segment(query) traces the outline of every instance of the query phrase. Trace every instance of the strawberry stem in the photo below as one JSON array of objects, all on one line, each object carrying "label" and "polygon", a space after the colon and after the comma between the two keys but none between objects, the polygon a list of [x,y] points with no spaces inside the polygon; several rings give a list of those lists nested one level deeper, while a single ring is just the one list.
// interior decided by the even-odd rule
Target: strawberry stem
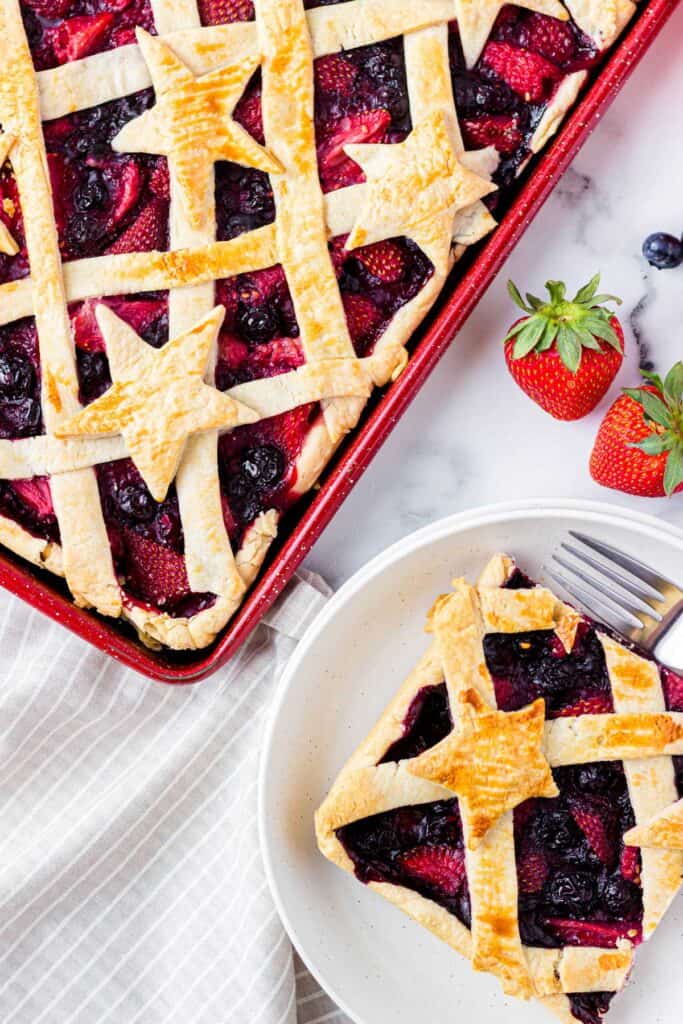
[{"label": "strawberry stem", "polygon": [[564,282],[551,280],[545,284],[550,298],[545,302],[528,292],[525,302],[513,281],[508,281],[508,291],[511,298],[528,316],[513,327],[506,336],[505,342],[516,338],[512,353],[513,359],[521,359],[533,351],[538,353],[548,350],[555,344],[563,364],[574,374],[579,368],[584,347],[601,352],[601,341],[621,352],[620,341],[611,323],[614,312],[606,307],[607,303],[622,303],[618,297],[605,294],[597,294],[600,278],[599,272],[570,299],[566,299],[566,286]]}]

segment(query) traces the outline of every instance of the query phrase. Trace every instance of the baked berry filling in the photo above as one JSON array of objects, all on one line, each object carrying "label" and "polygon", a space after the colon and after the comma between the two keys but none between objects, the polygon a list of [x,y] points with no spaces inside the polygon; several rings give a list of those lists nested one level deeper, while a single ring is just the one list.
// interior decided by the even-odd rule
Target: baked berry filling
[{"label": "baked berry filling", "polygon": [[167,293],[156,292],[131,296],[110,296],[100,300],[89,300],[69,305],[69,314],[76,347],[76,360],[79,383],[79,397],[82,404],[87,404],[99,397],[111,384],[111,377],[103,339],[97,323],[95,312],[98,305],[104,304],[125,321],[149,344],[155,348],[160,348],[168,339],[168,304]]},{"label": "baked berry filling", "polygon": [[0,284],[19,279],[29,275],[29,266],[25,243],[23,220],[16,180],[9,161],[5,161],[4,165],[0,169],[0,219],[18,249],[16,253],[10,253],[0,252]]},{"label": "baked berry filling", "polygon": [[[661,671],[663,680],[667,711],[683,712],[683,676],[667,668],[663,668]],[[674,757],[676,780],[679,796],[683,798],[683,757]]]},{"label": "baked berry filling", "polygon": [[328,192],[365,181],[363,170],[343,151],[346,145],[357,143],[393,143],[403,141],[411,129],[410,113],[405,71],[402,38],[320,57],[314,63],[315,87],[315,121],[320,179],[324,191]]},{"label": "baked berry filling", "polygon": [[96,467],[100,495],[117,577],[126,595],[135,601],[161,610],[173,616],[191,615],[211,606],[215,600],[214,595],[191,593],[184,558],[184,539],[175,486],[171,486],[164,501],[159,503],[154,500],[131,460],[125,459]]},{"label": "baked berry filling", "polygon": [[[579,30],[572,20],[564,22],[539,13],[508,5],[501,12],[480,58],[472,69],[466,68],[456,22],[451,22],[449,41],[452,79],[459,120],[466,148],[473,150],[493,145],[500,155],[500,163],[493,179],[502,187],[509,186],[530,153],[533,136],[549,103],[553,98],[562,80],[569,74],[591,68],[598,61],[599,53],[592,41]],[[500,201],[500,193],[486,201],[493,206]]]},{"label": "baked berry filling", "polygon": [[167,163],[164,157],[115,153],[111,147],[112,140],[126,123],[151,107],[154,102],[153,90],[146,90],[45,123],[44,132],[54,199],[56,219],[62,257],[65,261],[111,253],[141,252],[168,249],[169,184]]},{"label": "baked berry filling", "polygon": [[199,0],[198,5],[201,23],[206,26],[222,24],[240,21],[249,21],[254,19],[255,13],[253,0]]},{"label": "baked berry filling", "polygon": [[[117,577],[127,597],[157,608],[175,616],[191,614],[211,605],[215,599],[212,595],[191,593],[184,560],[184,540],[175,487],[171,487],[165,500],[159,503],[155,501],[131,460],[125,459],[96,467],[96,473]],[[97,398],[112,384],[104,342],[95,317],[95,310],[100,300],[72,304],[69,310],[76,348],[80,399],[85,405]],[[168,339],[168,293],[149,293],[144,295],[109,297],[102,301],[154,348],[160,348]]]},{"label": "baked berry filling", "polygon": [[43,431],[43,425],[40,395],[40,365],[37,334],[34,318],[26,318],[0,327],[0,437],[6,439],[17,439],[40,435]]},{"label": "baked berry filling", "polygon": [[337,836],[353,863],[356,875],[362,882],[387,882],[408,887],[433,900],[453,914],[468,928],[471,921],[470,901],[466,875],[464,843],[457,799],[412,807],[406,807],[382,813],[342,827],[337,832]]},{"label": "baked berry filling", "polygon": [[516,710],[529,704],[541,696],[546,702],[546,714],[548,718],[571,715],[608,713],[614,710],[603,649],[595,630],[587,621],[581,621],[572,650],[568,654],[555,632],[549,631],[508,634],[491,634],[485,637],[484,646],[486,659],[495,687],[498,706],[505,711]]},{"label": "baked berry filling", "polygon": [[403,725],[403,736],[392,744],[379,763],[397,762],[401,760],[415,757],[444,739],[453,726],[448,699],[446,684],[442,683],[434,686],[424,687],[416,694],[406,714]]},{"label": "baked berry filling", "polygon": [[149,0],[20,0],[23,21],[36,70],[51,68],[125,45],[135,43],[135,27],[140,26],[151,32],[155,31],[152,9]]},{"label": "baked berry filling", "polygon": [[58,524],[55,514],[47,478],[40,477],[23,480],[0,481],[0,514],[14,521],[35,537],[59,543],[60,537]]}]

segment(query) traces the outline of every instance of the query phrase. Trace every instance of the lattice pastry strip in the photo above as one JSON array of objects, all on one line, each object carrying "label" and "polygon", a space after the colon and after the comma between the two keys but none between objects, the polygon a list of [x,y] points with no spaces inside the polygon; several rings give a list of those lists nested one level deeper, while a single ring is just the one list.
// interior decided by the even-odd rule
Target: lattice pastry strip
[{"label": "lattice pastry strip", "polygon": [[[545,589],[516,582],[508,589],[515,567],[505,555],[493,558],[475,588],[457,579],[453,592],[438,599],[427,620],[433,643],[376,725],[345,766],[316,815],[316,832],[321,852],[346,871],[357,872],[373,888],[471,960],[474,968],[496,974],[509,995],[540,998],[562,1019],[575,1020],[568,997],[574,993],[615,992],[621,988],[630,969],[637,930],[621,935],[614,949],[593,948],[588,941],[555,949],[523,945],[519,928],[518,856],[512,810],[516,807],[530,820],[524,808],[552,801],[560,792],[550,769],[622,761],[637,827],[623,837],[625,842],[644,845],[640,875],[643,899],[642,938],[650,937],[680,886],[683,869],[683,843],[674,823],[680,820],[671,757],[683,754],[683,713],[666,712],[658,666],[608,636],[597,632],[614,707],[613,713],[572,714],[572,708],[545,722],[544,700],[538,699],[516,711],[496,711],[496,689],[486,660],[485,637],[520,636],[520,657],[537,636],[552,635],[559,650],[549,657],[568,657],[593,626]],[[420,881],[426,875],[400,875],[403,881],[387,881],[371,859],[366,866],[357,850],[373,850],[372,816],[392,811],[410,814],[422,805],[440,806],[458,796],[471,915],[471,929],[440,898]],[[451,726],[442,739],[415,742],[416,752],[403,754],[428,696],[445,683]],[[359,847],[348,847],[348,827],[366,821],[370,831]],[[392,834],[387,821],[377,834]],[[525,862],[525,887],[532,862]],[[450,893],[443,880],[442,898]],[[447,857],[438,846],[435,856]]]}]

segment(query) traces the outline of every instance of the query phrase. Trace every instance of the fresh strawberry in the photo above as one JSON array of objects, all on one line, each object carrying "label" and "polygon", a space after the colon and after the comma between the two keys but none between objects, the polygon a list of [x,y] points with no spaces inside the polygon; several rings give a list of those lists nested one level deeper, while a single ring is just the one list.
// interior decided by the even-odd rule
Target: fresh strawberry
[{"label": "fresh strawberry", "polygon": [[128,580],[132,588],[143,600],[160,607],[186,596],[190,591],[189,583],[183,556],[126,527],[123,531],[123,538],[127,555]]},{"label": "fresh strawberry", "polygon": [[199,0],[199,11],[201,24],[205,26],[223,24],[239,21],[248,21],[254,19],[254,9],[253,0]]},{"label": "fresh strawberry", "polygon": [[599,921],[586,921],[556,918],[548,918],[545,922],[557,935],[565,945],[580,946],[592,946],[602,948],[615,948],[619,939],[628,938],[635,942],[639,941],[642,934],[639,923],[621,921],[617,923],[607,923]]},{"label": "fresh strawberry", "polygon": [[679,711],[683,712],[683,676],[668,668],[661,668],[661,673],[666,700],[666,705],[669,711]]},{"label": "fresh strawberry", "polygon": [[318,146],[318,158],[322,188],[327,192],[364,181],[362,170],[343,150],[346,145],[358,143],[378,143],[384,141],[385,134],[391,122],[391,116],[387,110],[380,108],[346,115],[328,127],[323,139]]},{"label": "fresh strawberry", "polygon": [[393,284],[400,280],[405,270],[405,260],[402,249],[393,242],[387,240],[354,250],[353,254],[366,268],[370,273],[384,283]]},{"label": "fresh strawberry", "polygon": [[610,810],[609,806],[593,805],[583,801],[571,800],[570,809],[573,818],[586,837],[589,845],[598,858],[609,867],[615,859],[614,824],[614,817]]},{"label": "fresh strawberry", "polygon": [[626,389],[610,408],[600,426],[590,459],[590,471],[594,480],[604,486],[635,495],[657,497],[670,495],[683,489],[683,362],[678,361],[663,382],[657,374],[641,372],[647,383],[638,388]]},{"label": "fresh strawberry", "polygon": [[491,70],[514,91],[524,98],[526,102],[537,102],[548,97],[561,75],[560,69],[540,55],[514,46],[506,42],[491,41],[486,45],[481,59],[484,66]]},{"label": "fresh strawberry", "polygon": [[465,877],[465,864],[464,851],[442,846],[431,847],[427,846],[419,846],[402,855],[400,862],[401,868],[413,879],[433,887],[448,896],[455,896],[461,888]]},{"label": "fresh strawberry", "polygon": [[543,889],[549,873],[549,866],[546,858],[542,852],[529,850],[523,853],[517,861],[517,871],[519,891],[524,894],[529,894],[539,892]]},{"label": "fresh strawberry", "polygon": [[572,60],[576,53],[576,38],[569,23],[533,11],[524,23],[523,30],[523,41],[526,48],[534,51],[557,65],[562,65]]},{"label": "fresh strawberry", "polygon": [[575,420],[587,415],[604,396],[622,363],[624,347],[623,331],[617,317],[603,305],[608,302],[621,302],[616,297],[596,294],[600,279],[599,273],[571,299],[566,299],[566,287],[562,282],[550,281],[545,284],[551,298],[546,302],[528,293],[526,303],[512,281],[507,285],[512,300],[528,314],[516,322],[505,338],[505,357],[509,371],[521,389],[548,413],[559,420]]},{"label": "fresh strawberry", "polygon": [[142,209],[137,218],[106,251],[109,255],[132,252],[144,252],[164,248],[166,241],[166,223],[168,207],[164,201],[159,199],[151,199]]},{"label": "fresh strawberry", "polygon": [[44,518],[54,515],[54,509],[47,477],[35,477],[30,479],[16,479],[11,482],[12,488],[17,492],[24,502],[36,511],[39,517]]},{"label": "fresh strawberry", "polygon": [[510,154],[516,151],[523,141],[523,136],[515,116],[503,114],[486,114],[473,118],[465,118],[461,123],[464,142],[468,149],[478,149],[493,145],[499,153]]},{"label": "fresh strawberry", "polygon": [[641,862],[640,849],[633,847],[623,846],[620,859],[620,871],[623,878],[631,882],[639,883],[641,874]]},{"label": "fresh strawberry", "polygon": [[349,331],[353,342],[362,347],[366,346],[373,339],[381,321],[381,314],[379,310],[369,298],[360,294],[352,293],[342,293],[342,297]]},{"label": "fresh strawberry", "polygon": [[156,161],[155,165],[150,174],[149,185],[150,191],[160,199],[170,200],[170,185],[168,165],[167,160],[162,158]]},{"label": "fresh strawberry", "polygon": [[316,60],[314,66],[316,87],[320,90],[329,93],[335,93],[342,97],[349,97],[352,92],[354,83],[358,73],[356,66],[338,54],[329,54]]},{"label": "fresh strawberry", "polygon": [[568,706],[554,713],[553,717],[577,717],[585,715],[608,714],[614,712],[613,702],[608,694],[598,694],[585,698],[583,698]]},{"label": "fresh strawberry", "polygon": [[234,119],[261,145],[265,145],[265,137],[263,123],[261,99],[262,92],[260,84],[250,86],[244,94],[235,108]]},{"label": "fresh strawberry", "polygon": [[54,28],[46,32],[57,60],[61,63],[65,63],[83,58],[97,51],[104,41],[114,21],[115,16],[110,13],[104,12],[90,15],[79,15],[62,22]]}]

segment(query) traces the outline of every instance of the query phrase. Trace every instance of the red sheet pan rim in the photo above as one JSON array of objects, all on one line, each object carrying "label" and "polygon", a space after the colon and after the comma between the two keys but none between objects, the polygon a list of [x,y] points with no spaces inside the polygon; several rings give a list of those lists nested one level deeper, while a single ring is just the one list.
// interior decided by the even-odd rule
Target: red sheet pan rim
[{"label": "red sheet pan rim", "polygon": [[260,622],[266,611],[275,601],[450,344],[584,142],[643,56],[678,4],[679,0],[651,0],[608,60],[591,87],[566,120],[557,137],[538,161],[509,211],[461,279],[455,283],[434,320],[423,333],[401,378],[389,389],[361,427],[345,443],[344,450],[311,503],[249,593],[248,597],[216,644],[187,664],[171,662],[174,655],[149,650],[100,615],[76,607],[69,598],[54,589],[49,576],[37,577],[17,560],[0,552],[0,585],[104,652],[151,679],[174,684],[198,682],[223,666]]}]

